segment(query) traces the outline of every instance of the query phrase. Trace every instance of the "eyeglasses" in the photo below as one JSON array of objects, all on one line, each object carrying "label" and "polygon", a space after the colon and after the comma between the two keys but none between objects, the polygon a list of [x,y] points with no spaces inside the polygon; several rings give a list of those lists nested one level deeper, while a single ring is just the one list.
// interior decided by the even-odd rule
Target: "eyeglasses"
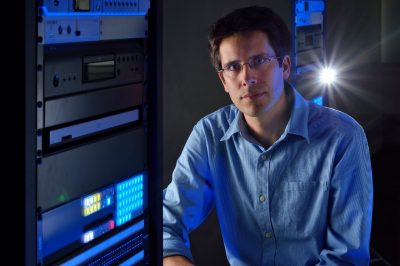
[{"label": "eyeglasses", "polygon": [[272,60],[281,58],[281,56],[280,56],[259,55],[252,57],[248,60],[249,61],[243,63],[235,62],[228,63],[228,64],[216,72],[220,73],[224,72],[224,74],[231,78],[236,78],[240,73],[245,65],[248,64],[250,68],[250,69],[259,70],[271,64]]}]

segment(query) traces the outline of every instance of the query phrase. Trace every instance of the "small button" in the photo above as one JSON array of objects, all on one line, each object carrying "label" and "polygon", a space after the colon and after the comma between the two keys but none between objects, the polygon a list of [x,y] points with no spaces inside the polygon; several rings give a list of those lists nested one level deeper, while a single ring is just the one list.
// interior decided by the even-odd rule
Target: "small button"
[{"label": "small button", "polygon": [[55,73],[55,75],[53,77],[53,85],[54,87],[58,87],[59,86],[60,78],[58,74],[59,73]]},{"label": "small button", "polygon": [[268,157],[264,154],[262,155],[261,156],[261,160],[265,161],[267,158]]},{"label": "small button", "polygon": [[272,236],[272,232],[266,232],[265,235],[266,238],[271,238]]},{"label": "small button", "polygon": [[266,197],[264,195],[260,195],[259,198],[260,203],[261,202],[265,202],[266,201]]}]

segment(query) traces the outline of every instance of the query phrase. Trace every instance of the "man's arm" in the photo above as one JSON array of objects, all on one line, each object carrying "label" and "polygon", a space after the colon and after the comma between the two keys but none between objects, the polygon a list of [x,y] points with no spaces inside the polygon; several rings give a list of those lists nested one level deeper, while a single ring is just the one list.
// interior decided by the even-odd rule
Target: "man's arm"
[{"label": "man's arm", "polygon": [[214,198],[210,182],[210,172],[208,160],[207,146],[203,129],[198,125],[196,125],[188,139],[184,148],[178,160],[172,176],[172,180],[168,187],[163,191],[163,257],[179,255],[183,256],[193,261],[192,255],[190,251],[189,233],[203,222],[205,218],[211,211],[214,205]]},{"label": "man's arm", "polygon": [[169,256],[163,258],[163,266],[194,266],[191,261],[186,258],[182,256]]},{"label": "man's arm", "polygon": [[324,250],[320,254],[321,262],[317,265],[369,265],[369,245],[371,228],[373,195],[373,190],[372,175],[369,151],[365,135],[361,127],[356,129],[355,133],[348,143],[343,144],[337,156],[331,180],[326,241],[326,245]]}]

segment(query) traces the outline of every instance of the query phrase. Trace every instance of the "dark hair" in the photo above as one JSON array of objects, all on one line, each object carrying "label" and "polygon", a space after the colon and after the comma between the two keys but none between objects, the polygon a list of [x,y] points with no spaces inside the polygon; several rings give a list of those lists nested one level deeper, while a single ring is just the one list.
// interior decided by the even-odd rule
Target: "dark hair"
[{"label": "dark hair", "polygon": [[288,28],[282,19],[274,12],[269,8],[257,6],[253,6],[237,9],[221,18],[214,24],[211,27],[208,37],[211,61],[215,69],[219,70],[221,67],[221,63],[219,49],[221,43],[224,38],[237,34],[253,31],[261,31],[267,34],[270,43],[277,56],[290,55],[291,45],[291,36]]}]

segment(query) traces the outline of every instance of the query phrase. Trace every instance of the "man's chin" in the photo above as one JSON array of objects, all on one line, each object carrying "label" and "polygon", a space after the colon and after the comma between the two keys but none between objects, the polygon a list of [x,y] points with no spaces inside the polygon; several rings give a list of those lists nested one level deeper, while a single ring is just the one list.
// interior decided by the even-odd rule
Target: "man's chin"
[{"label": "man's chin", "polygon": [[245,110],[241,110],[244,115],[248,117],[255,117],[253,118],[259,117],[263,114],[262,109],[243,109]]}]

